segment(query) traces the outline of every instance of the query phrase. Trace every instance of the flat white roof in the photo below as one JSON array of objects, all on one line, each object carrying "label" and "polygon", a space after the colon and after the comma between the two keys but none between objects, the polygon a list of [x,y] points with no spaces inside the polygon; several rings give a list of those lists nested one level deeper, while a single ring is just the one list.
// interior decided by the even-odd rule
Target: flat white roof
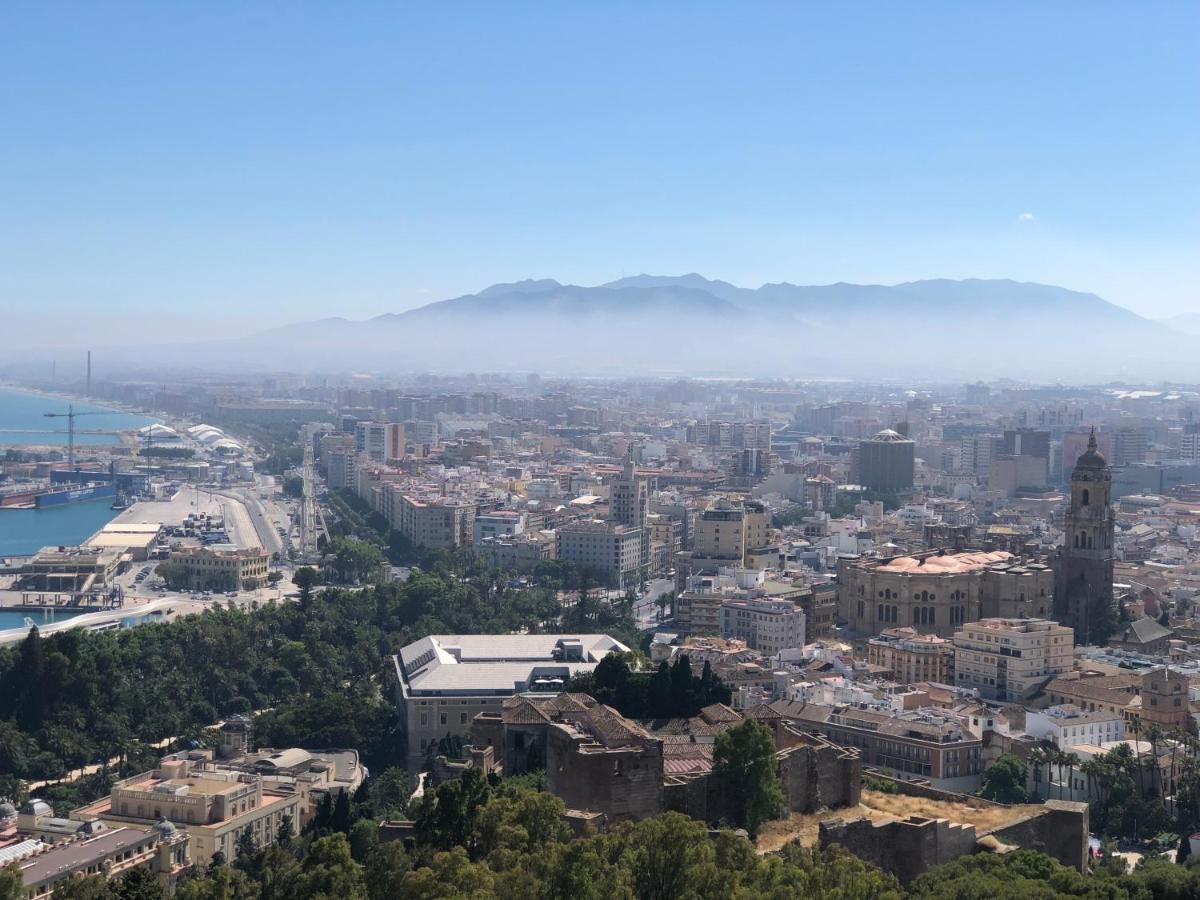
[{"label": "flat white roof", "polygon": [[[397,667],[408,692],[444,691],[459,692],[511,692],[528,690],[535,676],[569,677],[577,672],[590,670],[611,651],[626,652],[626,646],[605,634],[550,634],[546,635],[445,635],[429,636],[404,647],[397,656]],[[579,659],[555,659],[554,652],[561,643],[579,645]]]}]

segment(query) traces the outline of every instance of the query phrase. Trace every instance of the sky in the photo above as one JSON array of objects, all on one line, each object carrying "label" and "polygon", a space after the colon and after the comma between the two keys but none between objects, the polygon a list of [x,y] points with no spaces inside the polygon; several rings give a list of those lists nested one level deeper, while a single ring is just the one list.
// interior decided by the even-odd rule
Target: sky
[{"label": "sky", "polygon": [[633,274],[697,272],[752,287],[768,281],[893,283],[925,277],[1006,277],[1087,290],[1153,318],[1200,311],[1200,4],[1087,2],[757,3],[656,2],[148,3],[11,3],[0,6],[0,320],[47,343],[155,336],[206,337],[333,315],[362,319],[532,276],[590,285]]}]

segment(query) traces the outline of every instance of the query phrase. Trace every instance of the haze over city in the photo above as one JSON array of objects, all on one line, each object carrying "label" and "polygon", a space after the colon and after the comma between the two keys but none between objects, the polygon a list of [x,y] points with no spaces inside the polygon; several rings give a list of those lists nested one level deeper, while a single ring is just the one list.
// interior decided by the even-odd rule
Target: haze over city
[{"label": "haze over city", "polygon": [[736,10],[718,5],[411,4],[337,9],[298,3],[285,13],[245,4],[210,4],[179,11],[142,3],[96,3],[60,11],[28,5],[5,11],[6,52],[0,56],[7,134],[0,152],[0,292],[8,318],[48,344],[119,343],[125,330],[144,321],[174,337],[218,338],[335,314],[359,320],[531,277],[594,285],[629,275],[699,273],[752,288],[768,282],[890,284],[929,278],[1011,278],[1091,292],[1153,320],[1196,311],[1200,130],[1194,45],[1200,14],[1194,4],[863,4],[856,14],[814,5],[766,4]]},{"label": "haze over city", "polygon": [[1200,309],[1200,5],[1059,2],[785,3],[155,3],[103,1],[0,9],[0,595],[0,900],[712,900],[770,898],[1174,900],[1200,896]]}]

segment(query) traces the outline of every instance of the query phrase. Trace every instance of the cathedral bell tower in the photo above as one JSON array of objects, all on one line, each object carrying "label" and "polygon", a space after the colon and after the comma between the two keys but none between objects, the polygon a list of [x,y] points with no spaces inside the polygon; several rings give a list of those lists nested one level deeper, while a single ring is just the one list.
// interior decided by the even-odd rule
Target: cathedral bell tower
[{"label": "cathedral bell tower", "polygon": [[1113,607],[1114,521],[1111,506],[1111,471],[1105,458],[1099,453],[1094,427],[1086,451],[1077,460],[1071,476],[1071,496],[1065,519],[1065,538],[1057,560],[1055,599],[1055,616],[1060,623],[1074,628],[1076,644],[1103,643],[1116,624]]}]

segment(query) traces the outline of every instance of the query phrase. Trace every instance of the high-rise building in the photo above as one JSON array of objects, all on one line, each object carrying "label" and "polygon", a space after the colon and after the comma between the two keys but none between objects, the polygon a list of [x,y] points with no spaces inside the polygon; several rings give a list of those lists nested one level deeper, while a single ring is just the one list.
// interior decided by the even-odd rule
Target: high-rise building
[{"label": "high-rise building", "polygon": [[1071,496],[1064,523],[1064,542],[1057,561],[1054,605],[1058,621],[1074,628],[1077,643],[1103,643],[1109,636],[1104,631],[1113,619],[1114,520],[1111,505],[1112,474],[1106,459],[1099,452],[1094,430],[1086,450],[1076,461],[1071,478]]},{"label": "high-rise building", "polygon": [[355,432],[355,448],[358,453],[367,456],[372,462],[383,463],[404,457],[405,445],[405,425],[398,423],[357,422]]},{"label": "high-rise building", "polygon": [[1123,466],[1135,463],[1145,462],[1148,445],[1148,437],[1145,430],[1134,428],[1121,428],[1112,433],[1112,445],[1113,449],[1112,466]]},{"label": "high-rise building", "polygon": [[640,556],[639,565],[644,576],[650,561],[650,531],[647,525],[647,518],[649,502],[649,490],[646,480],[637,475],[633,458],[632,446],[630,447],[622,474],[611,484],[609,519],[615,523],[639,530]]},{"label": "high-rise building", "polygon": [[907,491],[913,487],[915,462],[915,443],[894,430],[886,429],[877,433],[873,438],[860,442],[858,460],[859,471],[858,479],[861,484],[872,490],[887,492]]}]

